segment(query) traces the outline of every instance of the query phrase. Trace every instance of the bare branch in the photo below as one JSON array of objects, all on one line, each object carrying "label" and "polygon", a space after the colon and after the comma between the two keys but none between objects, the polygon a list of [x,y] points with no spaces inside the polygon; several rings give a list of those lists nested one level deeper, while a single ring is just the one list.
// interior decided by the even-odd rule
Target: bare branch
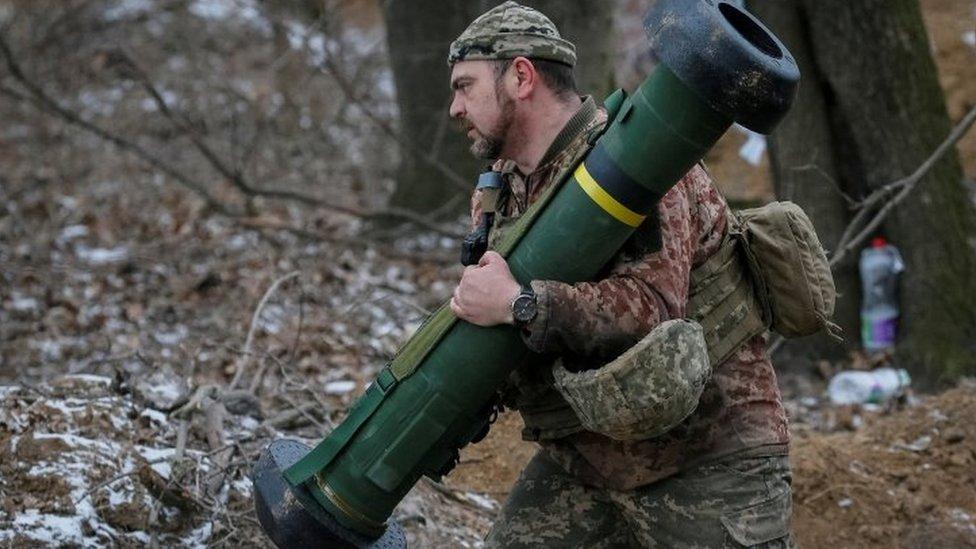
[{"label": "bare branch", "polygon": [[[194,180],[165,162],[139,145],[128,140],[115,133],[82,118],[77,114],[64,107],[48,95],[36,84],[27,77],[4,38],[0,34],[0,52],[3,56],[10,74],[30,93],[31,99],[34,103],[52,112],[65,121],[89,132],[132,154],[202,197],[212,209],[227,215],[234,215],[226,207],[211,196],[200,182]],[[26,99],[22,94],[9,93],[8,88],[2,87],[0,92],[19,100]]]},{"label": "bare branch", "polygon": [[381,210],[369,212],[349,207],[337,206],[319,198],[287,190],[265,189],[257,188],[249,183],[242,172],[229,166],[207,143],[186,117],[176,114],[169,106],[148,75],[129,54],[120,50],[119,54],[122,60],[130,67],[139,83],[150,96],[160,112],[179,130],[188,137],[200,153],[216,171],[225,177],[236,188],[242,193],[250,197],[260,196],[268,198],[288,200],[326,208],[358,217],[372,218],[389,217],[401,219],[427,229],[449,236],[458,237],[462,235],[444,228],[427,217],[402,208],[391,207]]},{"label": "bare branch", "polygon": [[[829,260],[830,267],[834,267],[868,238],[896,207],[900,203],[906,198],[939,161],[972,127],[976,121],[976,107],[973,107],[951,131],[946,138],[933,152],[911,175],[880,187],[859,203],[859,209],[853,220],[847,226]],[[767,349],[771,356],[784,342],[784,338],[778,334]],[[864,222],[879,204],[884,204],[868,222]]]},{"label": "bare branch", "polygon": [[[207,192],[204,185],[171,166],[139,145],[90,121],[84,119],[76,113],[64,107],[28,78],[13,54],[4,37],[0,34],[0,51],[11,75],[29,92],[31,101],[69,123],[93,134],[134,155],[161,172],[169,176],[183,186],[191,190],[203,198],[209,207],[223,214],[230,216],[236,215]],[[20,101],[28,98],[5,87],[0,87],[0,92]]]},{"label": "bare branch", "polygon": [[[875,191],[862,202],[862,208],[846,231],[830,260],[832,266],[839,263],[852,251],[863,243],[887,217],[899,203],[903,201],[938,162],[971,128],[976,121],[976,107],[973,107],[952,130],[947,137],[919,167],[910,176],[885,185]],[[883,204],[874,217],[863,226],[855,236],[849,236],[855,231],[850,228],[856,226],[854,221],[860,222],[867,216],[866,212],[882,202]]]},{"label": "bare branch", "polygon": [[818,174],[829,182],[834,190],[843,198],[849,207],[854,208],[857,206],[857,202],[851,196],[844,192],[840,184],[817,164],[812,163],[790,168],[794,171],[800,172],[805,171],[812,171]]},{"label": "bare branch", "polygon": [[[186,132],[205,159],[245,196],[288,200],[327,209],[360,218],[371,219],[389,217],[400,219],[428,230],[454,238],[462,236],[459,232],[445,227],[427,217],[406,209],[394,207],[372,211],[332,204],[322,199],[286,190],[270,190],[257,188],[249,184],[240,172],[229,167],[203,140],[186,119],[175,114],[142,70],[126,55],[130,66],[137,74],[137,78],[153,99],[160,111],[179,128]],[[29,92],[29,96],[0,85],[0,94],[7,95],[19,101],[29,101],[67,122],[93,134],[132,154],[200,196],[212,210],[232,218],[240,217],[240,213],[232,211],[212,196],[201,182],[195,180],[136,143],[83,118],[76,113],[64,107],[28,78],[17,61],[5,40],[0,35],[0,49],[9,70],[16,80]]]},{"label": "bare branch", "polygon": [[466,192],[472,191],[472,185],[446,164],[417,145],[404,139],[387,121],[379,117],[365,105],[365,100],[358,95],[354,87],[338,66],[331,55],[326,55],[321,67],[326,72],[333,77],[342,92],[350,102],[359,106],[367,118],[389,136],[439,172],[453,185]]}]

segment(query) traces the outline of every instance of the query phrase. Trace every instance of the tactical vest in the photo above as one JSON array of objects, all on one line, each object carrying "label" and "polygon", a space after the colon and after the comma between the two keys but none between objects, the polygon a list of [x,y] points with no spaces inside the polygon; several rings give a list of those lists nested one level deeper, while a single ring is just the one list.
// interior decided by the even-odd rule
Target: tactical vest
[{"label": "tactical vest", "polygon": [[[766,330],[768,325],[763,319],[763,311],[743,256],[744,252],[737,238],[733,237],[734,215],[729,211],[730,226],[719,250],[701,265],[692,270],[689,291],[688,317],[700,323],[704,330],[710,362],[714,367],[724,362],[745,342]],[[555,359],[550,356],[532,356],[528,362],[517,367],[509,379],[509,387],[502,391],[502,402],[508,407],[519,410],[525,425],[522,435],[525,440],[540,441],[561,438],[584,430],[580,421],[568,403],[555,387],[552,368]],[[589,147],[581,147],[561,172],[556,174],[555,181],[538,200],[544,200],[558,189],[571,168],[588,153]],[[490,238],[492,249],[507,236],[517,217],[498,216]]]},{"label": "tactical vest", "polygon": [[[767,324],[763,319],[761,304],[757,297],[742,255],[741,248],[731,236],[727,235],[720,249],[701,265],[692,270],[689,294],[688,317],[702,324],[710,362],[714,367],[726,361],[747,341],[766,330]],[[583,430],[581,423],[567,402],[554,386],[551,364],[529,364],[516,370],[511,379],[517,393],[507,399],[510,406],[519,410],[525,423],[523,438],[537,441],[561,438]]]}]

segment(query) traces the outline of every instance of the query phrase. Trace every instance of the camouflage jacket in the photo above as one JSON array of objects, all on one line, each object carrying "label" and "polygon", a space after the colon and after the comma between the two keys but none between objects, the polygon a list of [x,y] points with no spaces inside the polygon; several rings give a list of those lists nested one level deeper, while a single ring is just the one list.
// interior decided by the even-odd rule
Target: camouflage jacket
[{"label": "camouflage jacket", "polygon": [[[553,393],[551,363],[558,357],[568,369],[577,371],[602,366],[635,344],[655,326],[668,319],[686,317],[691,270],[702,263],[719,248],[726,231],[727,204],[701,166],[696,166],[663,197],[656,216],[649,216],[594,282],[571,284],[554,281],[532,281],[532,287],[538,295],[538,313],[524,334],[525,342],[541,357],[517,368],[513,378],[517,390],[514,405],[547,400],[543,392]],[[634,442],[615,441],[597,433],[584,431],[541,442],[550,456],[585,483],[622,490],[648,484],[698,463],[738,451],[785,454],[789,438],[786,417],[771,363],[765,352],[766,336],[756,336],[728,360],[714,368],[695,412],[676,428],[656,438]],[[511,162],[499,161],[495,165],[507,183],[498,206],[498,234],[585,152],[588,138],[606,122],[606,114],[588,97],[578,112],[557,137],[533,174],[521,175]],[[523,438],[538,439],[530,431]]]}]

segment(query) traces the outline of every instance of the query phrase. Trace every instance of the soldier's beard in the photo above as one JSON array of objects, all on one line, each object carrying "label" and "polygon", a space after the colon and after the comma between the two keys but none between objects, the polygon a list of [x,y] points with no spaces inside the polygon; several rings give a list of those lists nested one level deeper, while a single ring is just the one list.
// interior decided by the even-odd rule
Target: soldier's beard
[{"label": "soldier's beard", "polygon": [[470,148],[471,153],[479,159],[492,160],[499,158],[506,143],[505,139],[508,134],[514,119],[515,103],[514,99],[496,91],[499,102],[500,114],[494,126],[483,133],[475,127],[476,137]]}]

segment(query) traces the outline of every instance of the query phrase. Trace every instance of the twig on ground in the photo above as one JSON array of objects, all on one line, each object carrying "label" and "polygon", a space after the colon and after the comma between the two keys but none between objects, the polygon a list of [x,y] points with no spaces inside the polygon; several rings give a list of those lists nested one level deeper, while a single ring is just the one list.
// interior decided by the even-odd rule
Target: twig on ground
[{"label": "twig on ground", "polygon": [[228,387],[228,390],[234,390],[240,382],[245,371],[251,362],[253,341],[257,328],[260,316],[266,304],[275,291],[285,282],[300,275],[299,271],[293,271],[275,280],[265,293],[253,313],[243,350],[237,361],[235,374],[231,382]]},{"label": "twig on ground", "polygon": [[805,499],[801,504],[805,506],[819,499],[829,493],[835,490],[845,488],[850,489],[854,488],[863,489],[869,489],[870,487],[862,484],[844,483],[830,486],[811,496]]},{"label": "twig on ground", "polygon": [[300,343],[304,324],[306,293],[305,295],[304,286],[300,284],[299,287],[299,316],[298,325],[294,342],[289,353],[289,363],[293,363],[297,355],[298,347]]},{"label": "twig on ground", "polygon": [[463,491],[453,489],[441,483],[434,481],[427,476],[422,477],[426,484],[438,492],[456,501],[481,511],[486,509],[463,495]]},{"label": "twig on ground", "polygon": [[219,389],[216,385],[209,384],[199,386],[186,402],[178,408],[171,412],[171,416],[176,418],[185,419],[191,418],[194,412],[203,410],[203,403],[206,398],[211,398],[218,393]]},{"label": "twig on ground", "polygon": [[[204,402],[204,409],[206,421],[206,438],[211,449],[221,449],[214,456],[214,461],[218,470],[225,470],[233,452],[233,447],[227,447],[226,438],[224,432],[224,420],[227,414],[226,408],[220,400],[208,398]],[[206,494],[217,495],[227,475],[221,474],[209,479],[206,483]]]},{"label": "twig on ground", "polygon": [[317,404],[312,402],[305,402],[296,408],[294,407],[281,411],[273,417],[264,421],[263,425],[278,430],[288,429],[296,427],[295,422],[300,418],[305,420],[311,423],[306,414],[317,407]]},{"label": "twig on ground", "polygon": [[301,416],[311,422],[319,431],[319,436],[323,437],[331,431],[334,425],[325,425],[308,412],[311,410],[317,408],[314,406],[306,410],[302,405],[298,404],[285,393],[278,396],[294,409],[298,411]]}]

